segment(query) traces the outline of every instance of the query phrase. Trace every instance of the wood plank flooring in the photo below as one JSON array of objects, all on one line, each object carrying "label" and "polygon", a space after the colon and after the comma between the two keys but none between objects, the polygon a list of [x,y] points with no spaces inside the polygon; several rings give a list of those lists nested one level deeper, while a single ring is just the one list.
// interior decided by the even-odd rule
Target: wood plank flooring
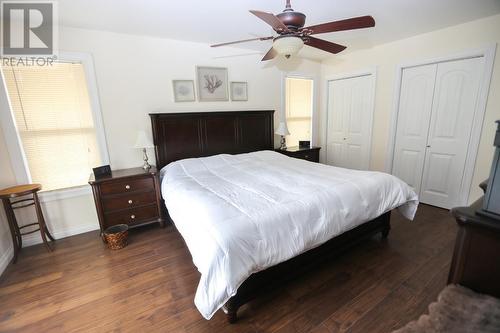
[{"label": "wood plank flooring", "polygon": [[337,259],[328,262],[306,275],[240,308],[238,323],[229,326],[220,310],[210,322],[203,319],[194,306],[193,300],[199,276],[181,237],[172,226],[162,229],[155,226],[131,231],[129,247],[118,251],[109,251],[100,240],[97,231],[58,240],[55,252],[49,254],[39,245],[23,249],[16,264],[9,266],[0,279],[0,332],[262,332],[389,332],[404,325],[426,311],[429,304],[445,286],[456,233],[455,224],[448,211],[421,204],[414,222],[405,221],[396,211],[392,216],[392,229],[388,239],[382,242],[378,236],[368,240]]}]

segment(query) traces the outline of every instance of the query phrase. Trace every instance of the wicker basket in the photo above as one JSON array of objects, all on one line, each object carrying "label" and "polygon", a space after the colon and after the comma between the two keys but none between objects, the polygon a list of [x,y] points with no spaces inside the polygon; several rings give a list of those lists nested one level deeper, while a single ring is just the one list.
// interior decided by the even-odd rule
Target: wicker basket
[{"label": "wicker basket", "polygon": [[107,228],[104,232],[104,239],[107,244],[109,249],[116,250],[124,248],[127,244],[128,229],[128,225],[124,224],[119,224]]}]

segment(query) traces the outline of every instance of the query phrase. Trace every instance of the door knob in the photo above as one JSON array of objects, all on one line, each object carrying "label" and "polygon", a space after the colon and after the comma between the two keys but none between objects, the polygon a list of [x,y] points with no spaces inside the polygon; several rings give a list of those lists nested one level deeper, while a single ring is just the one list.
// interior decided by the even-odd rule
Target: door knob
[{"label": "door knob", "polygon": [[425,147],[429,148],[432,146],[428,145]]}]

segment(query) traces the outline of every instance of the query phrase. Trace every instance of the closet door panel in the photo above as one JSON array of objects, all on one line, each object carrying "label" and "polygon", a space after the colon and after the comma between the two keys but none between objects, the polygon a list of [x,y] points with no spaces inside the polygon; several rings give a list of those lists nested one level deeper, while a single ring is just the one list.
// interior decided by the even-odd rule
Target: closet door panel
[{"label": "closet door panel", "polygon": [[419,194],[425,160],[428,131],[430,122],[434,89],[435,78],[437,70],[437,64],[427,65],[403,69],[401,85],[397,127],[394,157],[393,164],[393,174],[404,181],[413,188]]},{"label": "closet door panel", "polygon": [[431,121],[428,135],[427,154],[423,177],[421,193],[421,201],[445,208],[450,208],[457,204],[461,186],[472,126],[479,91],[481,72],[484,59],[482,57],[441,63],[438,66]]},{"label": "closet door panel", "polygon": [[345,144],[346,136],[345,128],[346,122],[345,116],[347,113],[346,111],[349,105],[350,97],[346,86],[336,81],[330,81],[328,87],[328,111],[327,138],[327,164],[342,167],[344,167]]},{"label": "closet door panel", "polygon": [[329,81],[328,98],[328,122],[327,163],[336,166],[354,169],[369,169],[371,121],[371,114],[373,111],[372,96],[373,90],[373,77],[370,75],[369,75]]},{"label": "closet door panel", "polygon": [[351,98],[346,129],[347,134],[346,139],[346,163],[348,168],[355,169],[362,169],[367,170],[369,166],[370,147],[368,134],[371,130],[371,123],[368,119],[372,111],[371,98],[371,94],[373,90],[371,76],[361,76],[355,78],[349,79],[350,89],[350,94]]},{"label": "closet door panel", "polygon": [[417,167],[423,164],[423,159],[421,155],[422,154],[421,150],[417,150],[401,149],[399,153],[398,160],[398,167],[399,168],[395,169],[394,175],[406,182],[410,186],[414,188],[418,194],[418,189],[420,186],[420,182],[421,180],[423,167]]}]

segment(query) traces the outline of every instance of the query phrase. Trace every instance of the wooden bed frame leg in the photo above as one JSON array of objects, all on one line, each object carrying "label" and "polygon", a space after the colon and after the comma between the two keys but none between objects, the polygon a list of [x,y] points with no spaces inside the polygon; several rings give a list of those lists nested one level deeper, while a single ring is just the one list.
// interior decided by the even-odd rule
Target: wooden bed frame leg
[{"label": "wooden bed frame leg", "polygon": [[233,324],[236,323],[237,319],[237,311],[234,311],[226,313],[226,317],[229,324]]},{"label": "wooden bed frame leg", "polygon": [[228,323],[233,324],[237,321],[237,315],[238,307],[232,305],[230,301],[229,301],[224,305],[223,310],[225,312]]}]

